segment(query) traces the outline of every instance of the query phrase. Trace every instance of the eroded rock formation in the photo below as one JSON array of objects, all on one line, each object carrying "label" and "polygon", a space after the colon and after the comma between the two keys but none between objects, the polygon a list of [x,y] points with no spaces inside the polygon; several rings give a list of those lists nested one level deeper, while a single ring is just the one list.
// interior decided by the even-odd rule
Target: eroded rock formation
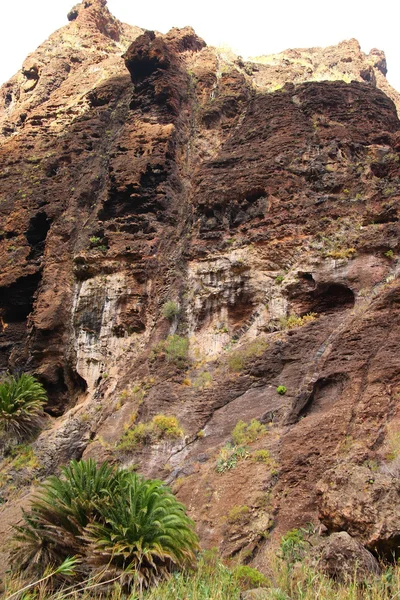
[{"label": "eroded rock formation", "polygon": [[[1,225],[0,326],[1,370],[25,370],[35,374],[49,390],[48,425],[33,445],[38,465],[21,473],[9,472],[25,495],[34,477],[44,477],[70,458],[87,456],[138,465],[146,475],[157,475],[172,484],[196,521],[204,547],[218,546],[226,556],[242,554],[262,568],[265,550],[287,530],[321,518],[330,531],[346,531],[374,552],[383,551],[379,511],[373,490],[385,488],[387,475],[372,476],[362,497],[371,509],[371,521],[357,520],[355,489],[341,471],[369,476],[373,465],[387,465],[390,439],[399,426],[400,367],[398,357],[400,319],[399,252],[400,150],[399,94],[387,85],[384,54],[374,50],[366,57],[354,40],[326,49],[294,50],[249,62],[207,46],[189,27],[162,35],[122,24],[109,14],[104,1],[89,0],[71,9],[68,25],[51,36],[0,91],[0,203]],[[177,416],[185,436],[162,440],[124,452],[118,451],[118,442],[132,422],[149,422],[157,413]],[[217,472],[216,461],[238,421],[256,418],[267,428],[233,467]],[[188,355],[177,365],[161,343],[170,333],[189,340]],[[1,532],[17,519],[16,501],[4,483]],[[385,516],[385,541],[398,535],[399,510]],[[162,315],[167,301],[180,308],[171,320]],[[393,503],[399,494],[394,486],[380,502]]]}]

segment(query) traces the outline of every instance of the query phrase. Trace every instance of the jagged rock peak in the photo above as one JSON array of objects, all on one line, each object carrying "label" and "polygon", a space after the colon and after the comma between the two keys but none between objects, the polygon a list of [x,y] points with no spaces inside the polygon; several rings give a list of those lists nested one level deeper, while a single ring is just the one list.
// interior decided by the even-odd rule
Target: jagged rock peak
[{"label": "jagged rock peak", "polygon": [[195,31],[190,27],[186,27],[181,29],[173,28],[165,35],[157,36],[154,31],[146,31],[133,42],[123,56],[126,65],[131,75],[132,81],[137,81],[159,69],[167,69],[173,64],[177,62],[179,55],[188,52],[197,52],[206,47],[206,43],[196,35]]},{"label": "jagged rock peak", "polygon": [[121,24],[110,12],[107,7],[107,0],[84,0],[84,2],[76,4],[69,12],[67,17],[70,22],[76,22],[79,28],[97,31],[115,41],[119,41],[121,33]]},{"label": "jagged rock peak", "polygon": [[271,91],[278,89],[288,82],[296,84],[308,81],[335,81],[342,80],[348,83],[352,81],[360,81],[381,89],[393,100],[399,111],[400,103],[400,94],[390,86],[386,78],[387,68],[385,53],[381,50],[374,48],[367,54],[363,52],[357,39],[353,38],[331,46],[323,47],[300,48],[288,49],[276,54],[264,55],[250,59],[251,63],[257,63],[255,78],[258,86],[267,87]]}]

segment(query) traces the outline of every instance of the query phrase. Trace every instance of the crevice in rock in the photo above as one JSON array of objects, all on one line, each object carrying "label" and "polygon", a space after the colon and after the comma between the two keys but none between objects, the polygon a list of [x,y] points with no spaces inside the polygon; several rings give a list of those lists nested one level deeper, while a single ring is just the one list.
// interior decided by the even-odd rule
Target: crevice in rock
[{"label": "crevice in rock", "polygon": [[388,539],[387,538],[378,540],[372,545],[366,547],[378,560],[383,561],[387,563],[396,564],[400,556],[400,534],[398,534]]},{"label": "crevice in rock", "polygon": [[317,380],[314,384],[311,394],[302,410],[299,413],[298,418],[309,415],[311,413],[319,413],[329,409],[336,401],[340,396],[349,378],[348,374],[344,373],[335,373]]},{"label": "crevice in rock", "polygon": [[391,166],[389,163],[385,162],[374,162],[376,163],[371,163],[370,167],[372,174],[376,177],[381,179],[387,177],[389,174]]},{"label": "crevice in rock", "polygon": [[147,213],[152,213],[157,214],[165,210],[164,197],[157,193],[157,186],[166,180],[167,175],[163,169],[162,172],[154,172],[149,165],[146,172],[142,174],[139,185],[128,184],[124,189],[118,189],[113,185],[110,190],[109,196],[99,214],[99,219],[105,221],[110,219],[132,215],[139,215]]},{"label": "crevice in rock", "polygon": [[41,258],[44,252],[46,238],[51,225],[51,221],[45,212],[40,212],[31,218],[28,228],[25,234],[25,236],[31,248],[28,260],[37,260]]},{"label": "crevice in rock", "polygon": [[347,286],[341,283],[331,282],[315,283],[311,273],[300,274],[300,281],[296,284],[288,288],[288,297],[292,311],[301,316],[311,312],[319,314],[329,314],[339,312],[345,310],[354,306],[355,298],[353,291]]},{"label": "crevice in rock", "polygon": [[228,320],[232,327],[237,328],[242,326],[248,318],[252,315],[254,308],[250,298],[243,292],[239,292],[239,294],[233,303],[228,303]]},{"label": "crevice in rock", "polygon": [[34,301],[35,294],[41,278],[41,272],[22,277],[8,287],[0,288],[0,350],[0,370],[6,370],[9,365],[9,358],[11,354],[18,346],[22,344],[26,336],[27,330],[26,326],[28,317],[32,310]]}]

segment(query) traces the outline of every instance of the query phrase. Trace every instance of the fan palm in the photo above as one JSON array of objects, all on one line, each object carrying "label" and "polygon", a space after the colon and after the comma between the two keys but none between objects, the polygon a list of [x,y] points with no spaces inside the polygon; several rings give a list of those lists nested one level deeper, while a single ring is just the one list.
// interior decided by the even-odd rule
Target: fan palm
[{"label": "fan palm", "polygon": [[198,540],[193,523],[186,514],[184,506],[177,501],[170,490],[157,480],[147,480],[140,476],[125,470],[117,470],[105,463],[99,467],[90,459],[86,461],[72,461],[69,467],[63,467],[61,477],[52,476],[42,486],[32,503],[30,512],[24,513],[24,523],[16,528],[16,547],[13,554],[13,564],[23,569],[39,568],[43,570],[50,565],[59,565],[67,556],[77,556],[80,560],[80,572],[86,573],[91,569],[98,569],[104,574],[119,573],[126,576],[126,582],[130,585],[136,580],[143,588],[164,577],[172,570],[192,566],[198,546]]},{"label": "fan palm", "polygon": [[46,392],[42,385],[32,376],[27,374],[22,374],[19,376],[7,376],[0,384],[0,424],[8,431],[20,438],[30,434],[40,426],[43,413],[43,407],[47,400]]},{"label": "fan palm", "polygon": [[98,508],[103,502],[107,502],[114,493],[119,475],[117,471],[105,463],[99,467],[90,459],[86,461],[72,461],[69,466],[63,467],[61,477],[51,476],[41,487],[32,502],[30,513],[24,512],[24,523],[16,528],[15,538],[17,546],[13,556],[13,563],[25,569],[41,568],[59,564],[68,556],[84,554],[85,546],[82,537],[85,528],[90,521],[98,517]]},{"label": "fan palm", "polygon": [[165,577],[171,570],[193,566],[198,545],[198,538],[194,531],[194,522],[186,515],[184,505],[177,501],[173,494],[160,480],[147,480],[134,473],[126,473],[119,481],[117,494],[112,503],[102,504],[99,508],[100,520],[91,522],[86,528],[85,537],[90,546],[88,557],[90,564],[122,571],[143,586],[147,587]]}]

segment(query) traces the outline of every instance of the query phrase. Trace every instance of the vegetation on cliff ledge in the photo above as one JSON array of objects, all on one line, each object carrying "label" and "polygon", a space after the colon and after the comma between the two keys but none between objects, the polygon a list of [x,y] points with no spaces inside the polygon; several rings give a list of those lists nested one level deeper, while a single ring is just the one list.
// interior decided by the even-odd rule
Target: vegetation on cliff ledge
[{"label": "vegetation on cliff ledge", "polygon": [[9,376],[3,379],[0,383],[0,425],[4,430],[21,439],[31,434],[40,427],[43,414],[43,407],[47,400],[47,395],[45,390],[41,384],[32,376],[27,374],[22,374],[18,376]]}]

